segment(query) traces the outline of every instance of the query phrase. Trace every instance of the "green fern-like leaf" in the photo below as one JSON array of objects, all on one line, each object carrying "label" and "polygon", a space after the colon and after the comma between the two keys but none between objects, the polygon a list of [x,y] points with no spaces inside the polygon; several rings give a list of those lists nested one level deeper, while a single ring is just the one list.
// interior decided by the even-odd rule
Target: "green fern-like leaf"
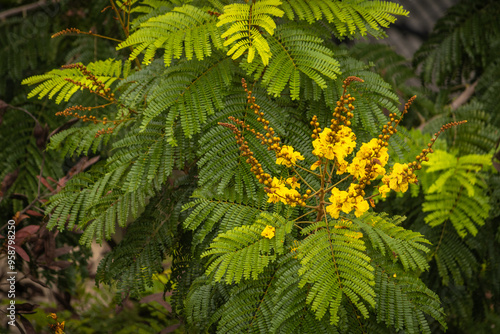
[{"label": "green fern-like leaf", "polygon": [[186,310],[188,322],[201,331],[209,327],[219,319],[221,315],[218,306],[225,303],[230,299],[229,290],[231,286],[221,283],[216,283],[212,282],[205,276],[199,276],[193,283],[190,288],[187,298],[183,301]]},{"label": "green fern-like leaf", "polygon": [[48,226],[63,229],[68,220],[68,226],[73,227],[76,223],[84,232],[80,240],[82,244],[90,244],[95,237],[99,243],[105,239],[109,239],[115,232],[116,225],[123,226],[140,215],[147,204],[147,200],[162,188],[176,163],[175,157],[182,159],[186,156],[179,150],[194,145],[188,144],[172,148],[162,130],[166,118],[157,118],[149,124],[145,131],[141,131],[137,128],[129,133],[132,134],[114,144],[115,153],[107,162],[106,166],[97,166],[89,173],[83,173],[68,182],[62,191],[51,198],[48,203],[47,210],[54,211],[49,222]]},{"label": "green fern-like leaf", "polygon": [[[202,256],[204,257],[211,256],[207,274],[213,273],[215,281],[223,280],[228,283],[234,282],[238,283],[242,278],[249,279],[249,278],[256,279],[270,263],[276,260],[276,255],[284,253],[283,243],[286,234],[291,232],[293,222],[286,222],[281,216],[262,213],[259,220],[258,218],[253,224],[237,227],[225,233],[219,234],[210,245],[210,247]],[[268,239],[261,236],[262,231],[269,225],[276,228],[276,235],[272,238]]]},{"label": "green fern-like leaf", "polygon": [[125,291],[133,296],[139,296],[148,287],[153,286],[153,275],[163,271],[162,263],[167,255],[171,255],[175,246],[175,240],[177,236],[177,221],[181,207],[179,201],[186,198],[192,190],[190,185],[184,181],[177,185],[177,189],[170,187],[165,187],[163,193],[150,203],[141,217],[128,226],[128,232],[126,236],[100,263],[96,276],[96,282],[108,284],[117,282],[118,293]]},{"label": "green fern-like leaf", "polygon": [[253,222],[264,210],[267,206],[265,197],[257,201],[246,203],[238,203],[230,196],[226,196],[225,198],[210,200],[203,197],[185,205],[183,209],[192,209],[190,214],[184,222],[184,228],[194,231],[193,240],[193,247],[198,254],[198,247],[202,249],[199,253],[205,250],[204,247],[208,246],[215,234],[223,233],[244,225],[249,222]]},{"label": "green fern-like leaf", "polygon": [[232,45],[227,54],[231,56],[235,59],[239,58],[244,52],[248,51],[247,62],[252,62],[257,52],[261,58],[263,64],[267,65],[272,54],[268,43],[259,29],[265,30],[269,35],[273,35],[276,25],[272,17],[275,16],[280,17],[285,13],[277,7],[281,4],[281,0],[260,0],[242,4],[230,4],[225,6],[223,14],[219,16],[219,21],[216,26],[230,25],[228,29],[220,36],[226,39],[224,46]]},{"label": "green fern-like leaf", "polygon": [[[451,8],[446,15],[437,22],[433,32],[429,38],[416,53],[414,59],[415,65],[422,65],[422,78],[427,84],[435,81],[438,85],[442,85],[448,80],[454,80],[459,81],[473,71],[481,71],[488,65],[490,50],[500,36],[500,31],[496,22],[496,16],[491,14],[500,11],[500,2],[493,0],[481,1],[467,0],[459,3]],[[484,26],[492,27],[485,31]]]},{"label": "green fern-like leaf", "polygon": [[476,226],[482,226],[488,216],[490,206],[485,191],[487,186],[479,173],[484,168],[491,165],[490,157],[483,155],[469,155],[458,158],[451,154],[444,151],[436,151],[432,156],[430,161],[426,163],[426,174],[422,179],[424,187],[426,201],[422,208],[424,212],[429,212],[424,221],[433,227],[440,225],[449,220],[462,237],[469,233],[475,236],[478,231]]},{"label": "green fern-like leaf", "polygon": [[445,133],[445,137],[450,147],[458,149],[459,155],[476,154],[488,154],[496,144],[497,139],[500,135],[500,130],[494,121],[494,112],[475,99],[451,112],[445,113],[438,115],[425,126],[425,131],[433,133],[438,131],[442,124],[448,123],[458,120],[467,120],[467,124],[452,130]]},{"label": "green fern-like leaf", "polygon": [[50,141],[47,148],[50,150],[56,151],[63,157],[83,154],[86,155],[90,153],[88,152],[96,153],[98,149],[102,148],[102,146],[107,144],[112,136],[117,134],[122,127],[123,123],[117,125],[112,134],[103,134],[97,137],[95,136],[98,131],[106,128],[107,127],[101,124],[96,125],[90,124],[86,126],[70,128],[62,131],[50,137]]},{"label": "green fern-like leaf", "polygon": [[377,321],[381,322],[385,322],[387,326],[394,326],[396,330],[400,330],[404,329],[406,333],[431,333],[427,320],[425,316],[427,314],[438,320],[446,329],[446,324],[444,320],[444,312],[437,295],[431,290],[417,277],[405,271],[399,266],[386,264],[375,268],[375,290],[377,294],[377,302],[376,307]]},{"label": "green fern-like leaf", "polygon": [[216,25],[217,17],[211,15],[206,11],[191,5],[186,5],[176,8],[165,14],[153,17],[141,24],[138,29],[123,42],[118,45],[117,49],[121,49],[132,46],[134,49],[130,55],[129,60],[135,59],[141,52],[145,50],[143,63],[148,64],[153,60],[158,49],[164,49],[164,62],[166,66],[170,66],[173,58],[179,59],[183,54],[189,60],[195,56],[198,60],[202,60],[212,54],[212,46],[218,49],[223,48],[219,30]]},{"label": "green fern-like leaf", "polygon": [[162,75],[157,87],[150,94],[147,100],[148,104],[143,113],[142,129],[144,129],[151,120],[158,115],[168,112],[164,130],[169,143],[173,145],[177,143],[174,132],[175,125],[180,121],[185,136],[190,137],[200,132],[201,126],[206,120],[208,115],[212,114],[215,110],[223,107],[223,98],[227,86],[231,81],[231,71],[232,67],[230,59],[219,54],[208,59],[203,62],[192,61],[182,62],[174,66],[169,67]]},{"label": "green fern-like leaf", "polygon": [[429,268],[424,254],[430,250],[423,244],[431,244],[420,233],[407,230],[398,225],[405,219],[401,217],[388,218],[386,214],[377,215],[372,213],[363,215],[363,219],[356,219],[354,220],[368,236],[373,248],[377,250],[383,255],[388,255],[396,261],[400,262],[406,270],[419,270],[423,271]]},{"label": "green fern-like leaf", "polygon": [[[57,95],[54,101],[58,104],[64,100],[67,102],[76,92],[82,88],[65,79],[68,79],[83,84],[91,90],[95,90],[94,83],[83,75],[76,67],[69,69],[65,69],[53,70],[45,74],[33,76],[23,80],[21,84],[28,85],[39,84],[28,94],[28,98],[38,96],[39,100],[47,95],[51,99]],[[105,88],[109,88],[113,83],[122,78],[122,70],[125,70],[125,66],[122,65],[122,61],[118,61],[111,59],[90,63],[85,67],[104,84]]]},{"label": "green fern-like leaf", "polygon": [[300,263],[297,257],[296,249],[292,248],[291,252],[282,257],[278,260],[279,266],[276,272],[277,281],[273,293],[272,327],[269,332],[278,333],[338,333],[337,327],[324,320],[319,321],[306,303],[309,285],[299,288],[300,278],[298,272],[300,268]]},{"label": "green fern-like leaf", "polygon": [[247,71],[257,70],[255,76],[256,77],[263,75],[263,84],[266,86],[269,93],[275,96],[279,96],[287,84],[289,86],[292,99],[298,99],[300,94],[301,79],[304,75],[308,77],[324,90],[327,86],[325,78],[335,79],[340,73],[339,64],[337,60],[333,58],[333,52],[323,45],[323,40],[314,34],[307,31],[308,27],[304,26],[298,26],[301,28],[295,28],[296,24],[290,25],[285,24],[279,26],[273,35],[268,37],[272,57],[267,68],[258,67],[258,64],[248,66]]},{"label": "green fern-like leaf", "polygon": [[401,5],[387,1],[377,1],[357,0],[341,1],[326,0],[284,0],[282,6],[288,18],[292,20],[297,16],[301,20],[306,20],[309,24],[324,18],[335,27],[336,37],[350,36],[357,32],[364,36],[370,31],[369,29],[377,31],[382,27],[387,27],[396,21],[395,15],[400,15],[407,16],[408,12]]},{"label": "green fern-like leaf", "polygon": [[257,277],[251,280],[245,280],[230,290],[230,298],[220,311],[222,315],[218,325],[217,333],[270,333],[270,321],[272,318],[273,303],[272,292],[276,283],[275,269],[271,267],[266,269]]},{"label": "green fern-like leaf", "polygon": [[431,232],[427,234],[435,246],[433,254],[439,275],[443,285],[450,285],[450,281],[457,285],[463,285],[472,278],[473,273],[477,271],[479,265],[475,255],[463,238],[459,235],[454,227],[447,222],[440,226],[433,228]]},{"label": "green fern-like leaf", "polygon": [[302,266],[299,272],[302,278],[298,287],[302,287],[306,284],[312,284],[307,297],[307,302],[320,320],[329,310],[331,324],[337,324],[339,320],[339,307],[345,297],[349,299],[364,316],[368,317],[369,312],[364,302],[372,306],[375,305],[375,293],[373,289],[374,281],[373,268],[370,263],[370,259],[364,252],[366,248],[363,241],[349,234],[351,230],[336,229],[333,224],[321,221],[301,231],[305,233],[318,230],[306,237],[300,244],[296,253]]}]

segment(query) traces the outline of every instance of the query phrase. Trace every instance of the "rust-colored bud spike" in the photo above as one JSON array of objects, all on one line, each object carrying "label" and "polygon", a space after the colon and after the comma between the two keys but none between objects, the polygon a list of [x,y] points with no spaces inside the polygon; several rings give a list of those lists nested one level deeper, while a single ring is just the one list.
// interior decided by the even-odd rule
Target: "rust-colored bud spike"
[{"label": "rust-colored bud spike", "polygon": [[108,105],[103,105],[91,107],[85,107],[81,105],[79,106],[73,106],[66,109],[60,112],[55,113],[56,116],[72,116],[81,120],[84,122],[92,122],[95,124],[102,123],[104,126],[108,123],[118,124],[123,122],[127,120],[109,121],[106,116],[101,120],[97,119],[96,116],[91,115],[87,116],[86,114],[82,115],[74,111],[88,112],[94,109],[103,108]]},{"label": "rust-colored bud spike", "polygon": [[52,35],[51,38],[54,38],[63,35],[72,33],[81,34],[86,34],[86,33],[76,28],[69,28],[58,32]]},{"label": "rust-colored bud spike", "polygon": [[356,99],[349,94],[347,94],[347,88],[353,81],[360,82],[364,82],[364,80],[354,76],[349,76],[344,80],[342,85],[343,91],[342,95],[337,103],[333,113],[330,127],[333,132],[337,132],[340,125],[351,126],[351,120],[354,115],[353,112],[355,108],[353,104],[352,104]]},{"label": "rust-colored bud spike", "polygon": [[[235,134],[235,138],[242,156],[246,158],[245,162],[251,166],[250,170],[256,177],[259,183],[263,184],[265,192],[275,194],[275,191],[269,188],[272,184],[273,179],[270,174],[264,172],[262,166],[255,157],[243,135],[242,131],[246,130],[250,132],[261,141],[261,143],[268,146],[268,150],[274,150],[278,159],[281,155],[280,138],[276,136],[273,128],[269,126],[269,121],[264,118],[264,113],[260,111],[260,107],[255,102],[255,97],[252,96],[252,91],[249,91],[246,81],[243,77],[242,80],[242,86],[247,94],[247,101],[250,105],[250,109],[253,109],[258,118],[257,121],[262,123],[266,131],[265,135],[256,131],[243,121],[231,116],[227,118],[241,127],[241,132],[238,127],[230,123],[218,122],[218,124],[229,129]],[[309,194],[292,196],[290,195],[285,195],[284,199],[289,203],[295,203],[302,206],[305,206],[310,193]]]},{"label": "rust-colored bud spike", "polygon": [[[251,171],[257,178],[259,182],[265,185],[270,185],[272,181],[270,174],[264,173],[262,166],[254,156],[253,152],[250,149],[247,142],[239,129],[235,125],[228,123],[219,122],[218,124],[225,127],[230,129],[235,135],[235,138],[241,152],[241,156],[246,158],[246,163],[251,164]],[[233,117],[228,117],[233,121],[245,128],[250,127],[247,125],[243,122]]]},{"label": "rust-colored bud spike", "polygon": [[207,12],[209,15],[218,17],[222,14],[217,12],[216,12],[208,10]]},{"label": "rust-colored bud spike", "polygon": [[386,125],[383,126],[382,133],[378,137],[378,144],[386,147],[389,145],[388,141],[392,135],[398,132],[396,128],[400,123],[404,115],[408,112],[410,107],[416,98],[418,96],[414,95],[408,101],[405,105],[405,107],[401,114],[399,118],[398,118],[396,113],[389,113],[389,120]]},{"label": "rust-colored bud spike", "polygon": [[93,83],[97,88],[92,88],[82,83],[76,81],[70,78],[63,79],[72,83],[77,86],[88,89],[93,93],[98,95],[111,101],[115,101],[114,95],[115,94],[111,92],[110,88],[106,88],[103,82],[102,82],[93,74],[87,68],[87,67],[81,64],[71,64],[67,65],[63,65],[62,68],[65,69],[71,69],[75,68],[79,70],[82,74],[86,76],[87,79]]},{"label": "rust-colored bud spike", "polygon": [[239,132],[238,131],[238,130],[235,125],[228,123],[217,122],[219,123],[217,124],[228,128],[234,132],[235,133]]},{"label": "rust-colored bud spike", "polygon": [[[415,95],[411,97],[405,105],[405,107],[400,118],[400,120],[401,120],[404,114],[408,113],[410,107],[416,98],[417,96]],[[399,121],[398,122],[399,124]]]},{"label": "rust-colored bud spike", "polygon": [[266,134],[264,135],[252,129],[252,131],[247,125],[247,130],[251,131],[257,138],[261,140],[261,144],[268,146],[268,150],[273,150],[278,154],[281,150],[280,139],[275,133],[274,129],[269,126],[270,122],[264,118],[264,112],[260,111],[261,107],[255,102],[256,100],[254,96],[252,96],[252,91],[248,89],[248,86],[245,79],[241,78],[242,86],[247,94],[247,103],[250,104],[249,108],[253,110],[255,115],[257,116],[257,121],[263,124],[264,131],[266,129]]},{"label": "rust-colored bud spike", "polygon": [[348,86],[350,83],[354,81],[359,82],[363,82],[365,81],[360,78],[355,76],[351,76],[347,77],[344,81],[344,85]]},{"label": "rust-colored bud spike", "polygon": [[113,133],[114,129],[114,128],[109,127],[106,129],[102,129],[98,130],[96,134],[95,133],[95,138],[97,138],[102,135],[105,134],[109,134]]},{"label": "rust-colored bud spike", "polygon": [[432,138],[430,143],[427,144],[428,148],[422,150],[422,152],[418,155],[416,157],[415,161],[412,162],[408,164],[409,167],[414,170],[420,170],[422,161],[428,161],[429,159],[427,155],[434,152],[432,148],[433,145],[441,133],[452,127],[457,126],[463,124],[467,122],[467,120],[463,120],[461,121],[448,123],[442,126],[438,132],[434,134],[434,137]]}]

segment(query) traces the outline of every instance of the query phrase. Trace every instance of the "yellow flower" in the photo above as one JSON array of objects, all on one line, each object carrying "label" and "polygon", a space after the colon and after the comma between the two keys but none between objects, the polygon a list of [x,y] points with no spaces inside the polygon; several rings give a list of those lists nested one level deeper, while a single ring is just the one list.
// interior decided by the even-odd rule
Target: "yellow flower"
[{"label": "yellow flower", "polygon": [[356,156],[353,160],[351,164],[347,167],[347,171],[357,179],[360,179],[365,177],[366,173],[365,174],[366,161],[365,159],[361,159]]},{"label": "yellow flower", "polygon": [[267,194],[269,198],[267,202],[270,203],[277,203],[283,200],[284,200],[285,195],[286,191],[286,187],[284,183],[280,180],[275,177],[274,176],[269,189],[270,190]]},{"label": "yellow flower", "polygon": [[384,175],[386,172],[384,168],[388,161],[389,156],[387,152],[387,148],[385,147],[380,148],[377,139],[373,139],[367,143],[363,143],[356,155],[351,165],[346,170],[357,179],[364,178],[366,175],[365,169],[368,162],[372,165],[370,178],[371,180],[375,179],[378,175]]},{"label": "yellow flower", "polygon": [[351,184],[348,194],[352,204],[352,206],[354,206],[355,211],[354,213],[356,217],[360,217],[362,215],[367,211],[368,211],[369,207],[368,201],[365,200],[362,196],[358,195],[357,194],[355,190],[355,184]]},{"label": "yellow flower", "polygon": [[320,133],[318,138],[313,141],[313,148],[314,146],[313,154],[319,157],[324,157],[330,160],[336,159],[340,163],[344,162],[345,157],[353,151],[353,149],[356,145],[355,139],[356,139],[354,134],[350,128],[342,125],[336,133],[333,133],[330,128],[326,128]]},{"label": "yellow flower", "polygon": [[300,198],[301,197],[300,193],[296,190],[294,189],[290,189],[286,188],[286,192],[285,196],[286,198],[283,202],[283,203],[288,204],[292,207],[294,207],[298,204],[297,203],[294,199]]},{"label": "yellow flower", "polygon": [[355,216],[358,217],[362,216],[369,208],[369,205],[367,201],[363,199],[363,197],[362,196],[358,196],[356,199],[355,210]]},{"label": "yellow flower", "polygon": [[290,167],[293,165],[295,165],[297,160],[304,160],[304,157],[299,153],[301,152],[294,152],[294,148],[290,146],[284,145],[281,149],[281,151],[277,154],[277,158],[276,163],[277,164],[285,165],[286,167]]},{"label": "yellow flower", "polygon": [[332,216],[333,218],[338,219],[339,217],[341,207],[334,204],[333,204],[326,206],[326,212]]},{"label": "yellow flower", "polygon": [[275,177],[274,176],[267,194],[269,198],[267,202],[270,203],[276,203],[281,202],[285,204],[288,204],[294,208],[297,204],[294,200],[302,196],[300,194],[297,190],[286,187],[285,182],[291,184],[293,188],[301,186],[297,182],[293,183],[292,182],[294,178],[293,177],[288,179],[284,182],[280,180]]},{"label": "yellow flower", "polygon": [[417,179],[412,170],[405,164],[396,163],[393,168],[393,170],[388,177],[383,179],[384,183],[397,192],[406,192],[408,188],[408,183],[416,183]]},{"label": "yellow flower", "polygon": [[332,190],[332,196],[330,196],[329,201],[333,204],[326,206],[326,210],[333,218],[338,219],[340,211],[348,213],[352,210],[352,206],[348,198],[348,194],[346,191],[342,191],[335,187]]},{"label": "yellow flower", "polygon": [[315,170],[321,165],[321,161],[319,160],[315,162],[310,168],[311,170]]},{"label": "yellow flower", "polygon": [[298,188],[300,188],[300,184],[298,183],[298,179],[294,177],[291,177],[286,179],[286,183],[293,189]]},{"label": "yellow flower", "polygon": [[336,168],[337,166],[336,173],[337,175],[341,175],[345,173],[348,167],[348,162],[344,160],[344,161],[340,163],[339,161],[336,165]]},{"label": "yellow flower", "polygon": [[390,189],[388,185],[384,184],[378,188],[379,190],[380,195],[381,193],[382,198],[386,198],[386,194],[391,191],[390,190]]},{"label": "yellow flower", "polygon": [[58,323],[57,326],[57,330],[56,328],[55,334],[64,334],[65,321],[61,322],[63,323]]},{"label": "yellow flower", "polygon": [[275,235],[275,228],[272,226],[266,225],[265,229],[261,232],[261,236],[266,237],[264,238],[272,239]]}]

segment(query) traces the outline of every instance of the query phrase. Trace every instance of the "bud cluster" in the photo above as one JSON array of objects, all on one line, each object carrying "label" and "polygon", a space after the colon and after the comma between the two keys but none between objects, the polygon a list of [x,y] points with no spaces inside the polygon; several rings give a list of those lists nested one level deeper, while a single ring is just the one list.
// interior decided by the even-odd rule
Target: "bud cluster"
[{"label": "bud cluster", "polygon": [[408,166],[413,169],[416,170],[420,170],[422,161],[427,161],[430,159],[426,156],[430,153],[434,153],[432,147],[439,135],[448,129],[454,126],[457,126],[463,124],[467,122],[467,120],[462,120],[464,121],[452,122],[448,123],[442,126],[441,126],[440,130],[436,133],[434,133],[434,137],[432,138],[430,143],[428,144],[428,148],[424,149],[423,149],[421,153],[415,157],[415,161],[409,163]]},{"label": "bud cluster", "polygon": [[242,78],[242,86],[247,94],[247,102],[250,106],[248,107],[253,110],[255,115],[257,116],[257,121],[261,123],[266,131],[265,135],[257,133],[254,129],[252,133],[257,136],[257,138],[261,140],[261,144],[268,146],[268,150],[272,150],[278,152],[281,150],[280,145],[280,137],[276,136],[273,128],[269,126],[270,122],[264,118],[264,112],[260,111],[261,107],[255,103],[256,100],[254,96],[252,96],[252,91],[248,89],[248,86],[244,78]]},{"label": "bud cluster", "polygon": [[[254,153],[250,149],[247,142],[239,129],[235,125],[228,123],[224,123],[220,122],[217,124],[228,128],[235,134],[235,138],[241,152],[241,156],[246,157],[246,163],[251,165],[251,172],[255,175],[259,182],[267,186],[272,184],[272,179],[269,173],[264,173],[262,166],[254,156]],[[230,117],[230,121],[231,120],[242,126],[246,129],[251,131],[255,131],[243,122],[232,117]]]},{"label": "bud cluster", "polygon": [[114,93],[112,93],[110,88],[106,88],[103,82],[101,81],[93,74],[87,69],[87,67],[81,64],[71,64],[69,65],[65,65],[61,68],[68,69],[77,68],[86,78],[88,80],[93,83],[89,86],[88,84],[77,81],[70,78],[63,79],[73,84],[82,88],[85,88],[98,95],[102,97],[111,101],[115,101]]},{"label": "bud cluster", "polygon": [[83,121],[84,122],[93,122],[94,124],[103,123],[101,124],[105,125],[108,123],[116,124],[122,121],[111,121],[106,118],[108,117],[103,117],[102,121],[96,118],[98,117],[91,115],[87,116],[86,114],[82,115],[81,115],[77,112],[73,112],[76,111],[80,111],[84,112],[86,111],[90,111],[93,109],[100,108],[104,106],[92,107],[85,107],[81,105],[79,106],[74,106],[67,108],[64,110],[60,112],[55,113],[56,116],[71,116],[79,119]]},{"label": "bud cluster", "polygon": [[[79,34],[88,34],[76,28],[69,28],[58,32],[52,35],[51,38],[54,38],[62,35],[74,33]],[[89,35],[90,34],[93,32],[89,31]]]}]

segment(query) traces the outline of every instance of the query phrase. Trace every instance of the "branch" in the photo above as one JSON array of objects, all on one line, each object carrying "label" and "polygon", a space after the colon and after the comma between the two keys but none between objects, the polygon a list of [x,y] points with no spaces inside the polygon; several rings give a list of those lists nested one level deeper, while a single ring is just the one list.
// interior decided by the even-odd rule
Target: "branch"
[{"label": "branch", "polygon": [[478,84],[478,80],[471,84],[472,85],[467,85],[464,91],[452,102],[450,106],[452,110],[456,110],[457,109],[468,101],[474,93],[475,92],[475,88]]},{"label": "branch", "polygon": [[[19,14],[19,13],[23,13],[23,16],[26,15],[27,11],[35,9],[41,7],[47,3],[47,0],[39,0],[39,1],[35,3],[29,4],[14,8],[1,12],[0,13],[0,20],[4,21],[7,17]],[[51,0],[54,4],[60,0]]]},{"label": "branch", "polygon": [[[478,84],[478,80],[473,83],[469,85],[467,85],[465,89],[450,105],[451,110],[453,111],[457,109],[466,103],[472,97],[475,92],[475,88]],[[422,131],[427,124],[433,120],[443,115],[439,114],[431,118],[425,122],[423,121],[423,117],[419,116],[421,123],[417,128],[418,130]]]},{"label": "branch", "polygon": [[25,113],[31,117],[35,122],[37,124],[39,124],[39,121],[27,110],[23,108],[14,106],[7,104],[5,106],[12,109],[21,111]]}]

